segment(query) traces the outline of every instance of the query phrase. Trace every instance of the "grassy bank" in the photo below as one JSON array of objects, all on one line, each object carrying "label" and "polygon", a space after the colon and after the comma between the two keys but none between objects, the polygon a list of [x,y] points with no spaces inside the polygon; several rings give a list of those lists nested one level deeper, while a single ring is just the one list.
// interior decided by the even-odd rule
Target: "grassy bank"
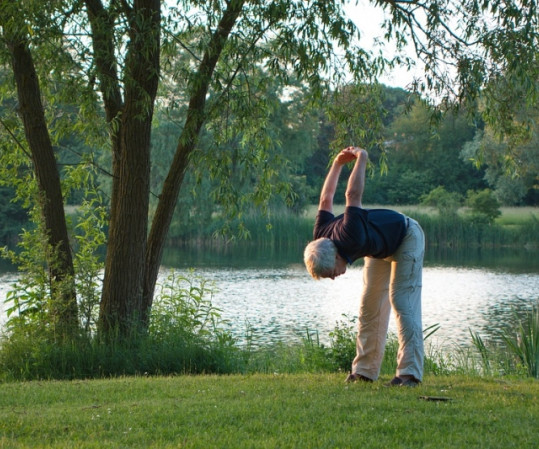
[{"label": "grassy bank", "polygon": [[[0,385],[0,447],[11,448],[252,448],[382,448],[395,447],[418,448],[536,448],[539,440],[539,408],[536,401],[539,396],[539,382],[529,380],[487,380],[462,376],[428,377],[420,387],[413,389],[383,387],[385,379],[369,384],[344,385],[342,374],[304,374],[300,375],[280,375],[190,376],[59,382],[8,383]],[[444,401],[431,400],[438,397],[448,398]]]}]

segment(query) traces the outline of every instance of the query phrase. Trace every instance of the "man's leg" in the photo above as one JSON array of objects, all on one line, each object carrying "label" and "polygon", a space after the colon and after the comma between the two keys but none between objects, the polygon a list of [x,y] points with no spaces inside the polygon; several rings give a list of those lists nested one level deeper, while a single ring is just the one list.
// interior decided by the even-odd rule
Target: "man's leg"
[{"label": "man's leg", "polygon": [[391,263],[383,260],[366,257],[363,272],[364,284],[360,304],[358,323],[358,331],[356,343],[356,356],[352,364],[352,373],[361,375],[373,380],[378,378],[383,357],[391,308],[389,300],[389,282],[391,270]]},{"label": "man's leg", "polygon": [[395,254],[391,257],[392,265],[390,292],[390,300],[395,313],[397,327],[399,346],[396,375],[406,379],[412,377],[419,381],[422,381],[424,352],[422,328],[421,303],[422,277],[422,271],[424,252],[424,235],[420,225],[410,218],[407,234]]}]

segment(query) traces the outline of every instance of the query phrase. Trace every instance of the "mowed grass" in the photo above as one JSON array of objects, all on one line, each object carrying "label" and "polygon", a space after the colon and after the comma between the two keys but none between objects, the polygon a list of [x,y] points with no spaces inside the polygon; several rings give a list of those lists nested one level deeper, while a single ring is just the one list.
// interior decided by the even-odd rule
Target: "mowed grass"
[{"label": "mowed grass", "polygon": [[[344,384],[342,374],[276,375],[188,376],[150,378],[136,377],[88,381],[7,383],[0,385],[0,447],[5,448],[361,448],[537,448],[539,441],[539,382],[533,380],[489,379],[461,376],[429,377],[416,389],[383,387],[385,379],[372,383]],[[441,396],[449,401],[426,400]]]}]

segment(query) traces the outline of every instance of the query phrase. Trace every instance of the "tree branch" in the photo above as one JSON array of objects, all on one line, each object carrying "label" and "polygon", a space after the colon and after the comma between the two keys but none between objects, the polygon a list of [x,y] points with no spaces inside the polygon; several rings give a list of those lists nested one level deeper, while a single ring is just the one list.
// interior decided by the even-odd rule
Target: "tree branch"
[{"label": "tree branch", "polygon": [[32,161],[32,155],[29,153],[7,125],[4,120],[0,117],[0,122],[5,129],[15,142],[17,145],[26,156]]},{"label": "tree branch", "polygon": [[114,39],[113,22],[108,12],[104,7],[101,0],[85,0],[86,5],[92,31],[92,38],[95,61],[100,82],[100,89],[102,93],[105,107],[107,123],[111,123],[116,118],[122,107],[122,102],[121,93],[117,71],[117,62],[114,50]]}]

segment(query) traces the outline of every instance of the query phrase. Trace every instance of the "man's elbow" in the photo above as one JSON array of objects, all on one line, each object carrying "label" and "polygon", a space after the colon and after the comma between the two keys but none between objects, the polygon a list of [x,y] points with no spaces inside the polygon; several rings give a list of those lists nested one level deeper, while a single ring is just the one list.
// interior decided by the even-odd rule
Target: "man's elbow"
[{"label": "man's elbow", "polygon": [[321,196],[319,204],[319,209],[331,211],[333,207],[333,196],[328,195],[326,196]]},{"label": "man's elbow", "polygon": [[354,190],[350,190],[345,192],[346,204],[348,206],[361,207],[362,205],[362,196],[361,192]]}]

